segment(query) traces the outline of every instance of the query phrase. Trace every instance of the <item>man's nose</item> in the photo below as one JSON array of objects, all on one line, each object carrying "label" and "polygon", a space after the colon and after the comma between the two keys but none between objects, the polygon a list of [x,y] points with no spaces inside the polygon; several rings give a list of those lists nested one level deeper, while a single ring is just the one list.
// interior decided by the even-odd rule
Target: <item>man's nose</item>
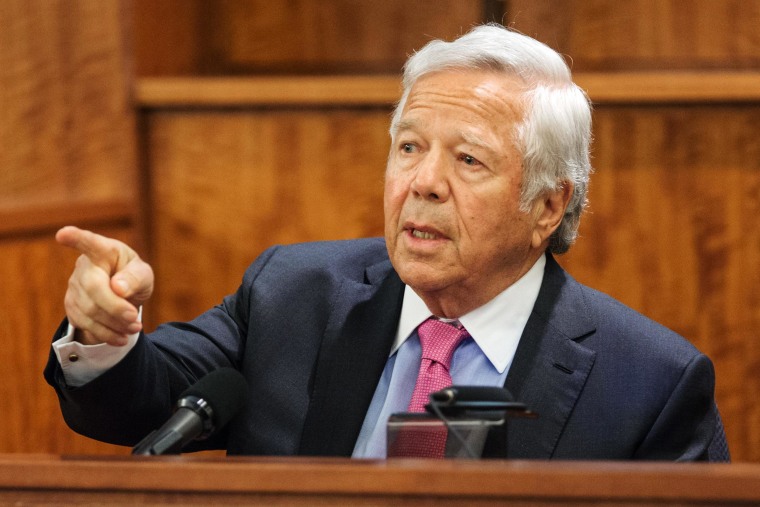
[{"label": "man's nose", "polygon": [[412,183],[411,188],[415,195],[422,198],[440,202],[447,200],[449,196],[448,174],[450,169],[445,155],[438,150],[429,150],[419,162],[415,170],[415,174]]}]

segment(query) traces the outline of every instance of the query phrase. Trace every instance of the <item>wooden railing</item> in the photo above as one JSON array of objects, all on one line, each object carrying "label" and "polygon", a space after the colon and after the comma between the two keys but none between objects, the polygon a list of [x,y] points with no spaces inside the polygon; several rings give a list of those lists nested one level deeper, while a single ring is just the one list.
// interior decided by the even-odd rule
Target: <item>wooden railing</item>
[{"label": "wooden railing", "polygon": [[[143,78],[136,81],[135,100],[139,107],[154,108],[193,106],[212,107],[304,105],[326,106],[383,105],[396,103],[400,95],[400,75],[376,76],[226,77],[219,78],[195,77]],[[722,72],[649,72],[581,73],[574,76],[575,82],[587,92],[594,103],[729,102],[760,102],[760,72]]]},{"label": "wooden railing", "polygon": [[603,462],[451,461],[402,460],[394,461],[358,461],[345,459],[164,457],[156,458],[113,457],[105,458],[10,455],[0,455],[0,503],[78,505],[87,503],[173,505],[239,504],[314,505],[498,505],[518,503],[522,505],[702,505],[747,505],[760,503],[760,465],[678,464]]}]

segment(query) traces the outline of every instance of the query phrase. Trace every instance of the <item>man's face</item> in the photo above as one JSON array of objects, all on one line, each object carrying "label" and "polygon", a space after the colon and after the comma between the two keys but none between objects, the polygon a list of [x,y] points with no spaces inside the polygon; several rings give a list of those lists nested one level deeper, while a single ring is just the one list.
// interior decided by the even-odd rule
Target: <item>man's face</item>
[{"label": "man's face", "polygon": [[514,145],[514,128],[523,116],[518,81],[486,71],[443,71],[422,76],[413,87],[403,110],[398,127],[394,134],[386,173],[384,202],[386,243],[392,263],[402,280],[413,288],[434,312],[442,316],[457,317],[485,303],[514,282],[532,266],[539,254],[533,244],[536,214],[519,211],[523,159]]}]

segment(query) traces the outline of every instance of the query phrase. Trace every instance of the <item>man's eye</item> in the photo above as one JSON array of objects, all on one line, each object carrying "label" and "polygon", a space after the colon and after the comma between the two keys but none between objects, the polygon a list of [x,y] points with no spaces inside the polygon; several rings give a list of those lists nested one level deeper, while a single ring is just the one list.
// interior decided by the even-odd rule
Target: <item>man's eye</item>
[{"label": "man's eye", "polygon": [[465,164],[474,166],[476,165],[480,165],[480,161],[474,157],[470,155],[466,154],[462,154],[461,156],[460,154],[460,160],[464,162]]},{"label": "man's eye", "polygon": [[403,143],[401,147],[402,151],[405,153],[413,153],[415,150],[415,146],[411,143]]}]

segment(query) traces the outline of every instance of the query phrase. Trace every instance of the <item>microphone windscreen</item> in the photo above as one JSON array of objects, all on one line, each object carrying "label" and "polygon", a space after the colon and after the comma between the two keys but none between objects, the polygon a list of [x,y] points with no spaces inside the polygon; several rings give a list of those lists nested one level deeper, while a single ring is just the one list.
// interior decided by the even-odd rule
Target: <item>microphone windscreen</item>
[{"label": "microphone windscreen", "polygon": [[206,401],[211,408],[213,413],[212,422],[215,428],[220,428],[226,425],[242,406],[245,402],[248,388],[245,379],[239,371],[230,367],[225,367],[213,371],[205,376],[181,394],[180,399],[190,396],[195,396]]}]

